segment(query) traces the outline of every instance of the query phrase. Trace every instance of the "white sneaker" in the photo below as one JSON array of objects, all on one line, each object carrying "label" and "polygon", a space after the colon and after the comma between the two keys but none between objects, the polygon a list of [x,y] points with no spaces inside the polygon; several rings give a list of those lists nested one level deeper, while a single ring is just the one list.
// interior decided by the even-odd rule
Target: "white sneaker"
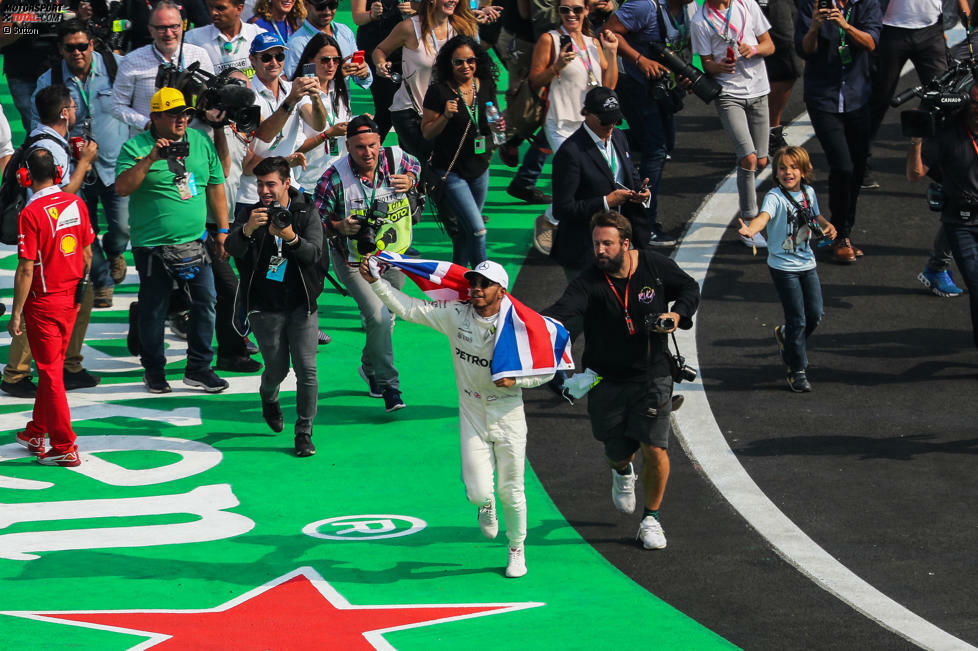
[{"label": "white sneaker", "polygon": [[612,489],[612,498],[616,509],[623,513],[633,513],[636,507],[635,492],[635,485],[637,476],[631,463],[628,467],[630,472],[626,475],[621,475],[614,469],[611,470],[613,482]]},{"label": "white sneaker", "polygon": [[525,561],[524,547],[522,544],[516,548],[510,547],[508,553],[508,561],[505,573],[506,577],[511,578],[518,578],[523,576],[527,573],[527,569]]},{"label": "white sneaker", "polygon": [[488,539],[494,539],[498,533],[498,521],[495,508],[495,499],[491,500],[478,509],[478,519],[480,528],[484,536]]},{"label": "white sneaker", "polygon": [[665,548],[667,544],[663,529],[659,521],[650,515],[643,518],[640,525],[636,538],[641,540],[645,549],[661,549]]},{"label": "white sneaker", "polygon": [[760,233],[756,233],[752,239],[743,235],[739,236],[743,244],[748,247],[767,248],[768,244],[764,237]]}]

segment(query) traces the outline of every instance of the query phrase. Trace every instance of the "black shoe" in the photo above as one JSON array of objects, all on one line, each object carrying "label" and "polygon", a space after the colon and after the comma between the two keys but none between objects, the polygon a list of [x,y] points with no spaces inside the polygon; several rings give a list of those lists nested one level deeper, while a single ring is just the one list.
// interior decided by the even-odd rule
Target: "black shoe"
[{"label": "black shoe", "polygon": [[229,357],[225,358],[219,357],[216,364],[217,369],[224,371],[242,373],[252,373],[261,370],[263,364],[249,357],[243,357]]},{"label": "black shoe", "polygon": [[229,383],[216,375],[212,369],[207,368],[196,371],[186,371],[183,379],[183,383],[189,386],[202,388],[208,393],[217,393],[225,390],[229,387]]},{"label": "black shoe", "polygon": [[317,450],[311,440],[311,434],[306,433],[295,434],[295,454],[299,457],[308,457],[314,455]]},{"label": "black shoe", "polygon": [[861,189],[876,189],[881,187],[879,183],[869,169],[867,169],[864,175],[861,185]]},{"label": "black shoe", "polygon": [[519,142],[508,141],[498,148],[499,160],[509,167],[518,167],[520,163],[519,152]]},{"label": "black shoe", "polygon": [[770,129],[769,142],[769,157],[772,157],[779,149],[789,146],[784,135],[784,126],[781,125]]},{"label": "black shoe", "polygon": [[506,190],[509,195],[513,197],[521,200],[527,203],[536,204],[548,204],[552,203],[552,197],[544,193],[536,187],[527,187],[515,185],[511,182]]},{"label": "black shoe", "polygon": [[163,375],[152,375],[146,372],[143,377],[143,384],[150,393],[157,394],[170,393],[172,390],[170,386]]},{"label": "black shoe", "polygon": [[807,392],[811,392],[813,388],[804,371],[798,372],[789,372],[787,376],[787,382],[791,390],[798,393]]},{"label": "black shoe", "polygon": [[139,357],[141,349],[138,327],[138,302],[134,302],[130,304],[128,315],[129,328],[127,338],[127,349],[132,356]]},{"label": "black shoe", "polygon": [[649,247],[658,248],[662,248],[675,246],[678,242],[676,238],[668,235],[659,231],[653,231],[649,238],[648,245]]},{"label": "black shoe", "polygon": [[19,398],[30,399],[36,398],[37,386],[28,376],[18,381],[13,383],[5,381],[0,382],[0,390],[11,396]]},{"label": "black shoe", "polygon": [[262,402],[262,417],[272,430],[277,433],[283,431],[284,425],[284,420],[282,411],[279,402]]},{"label": "black shoe", "polygon": [[189,317],[189,313],[185,311],[168,316],[167,323],[172,334],[182,339],[186,340],[188,337]]},{"label": "black shoe", "polygon": [[406,405],[403,401],[399,390],[393,387],[386,387],[383,391],[382,395],[385,403],[385,410],[389,413],[406,407]]},{"label": "black shoe", "polygon": [[244,342],[244,346],[246,351],[249,356],[257,354],[259,350],[258,346],[247,336],[243,338]]},{"label": "black shoe", "polygon": [[409,246],[404,252],[403,255],[414,258],[421,258],[421,252],[413,246]]},{"label": "black shoe", "polygon": [[325,345],[331,343],[332,339],[330,335],[321,329],[318,330],[317,339],[318,345]]},{"label": "black shoe", "polygon": [[70,390],[95,387],[100,383],[101,377],[91,375],[87,370],[83,369],[78,372],[74,373],[65,370],[63,374],[65,389]]},{"label": "black shoe", "polygon": [[358,371],[360,376],[368,385],[368,395],[371,397],[378,398],[383,397],[383,392],[379,385],[378,385],[374,376],[367,374],[362,364]]}]

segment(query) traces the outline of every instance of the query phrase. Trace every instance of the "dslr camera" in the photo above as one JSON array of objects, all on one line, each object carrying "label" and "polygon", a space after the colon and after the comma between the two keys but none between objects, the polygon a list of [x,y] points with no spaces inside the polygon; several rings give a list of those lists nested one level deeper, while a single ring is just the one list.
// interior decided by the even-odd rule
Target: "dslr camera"
[{"label": "dslr camera", "polygon": [[[690,91],[706,103],[710,103],[720,95],[722,89],[719,83],[679,57],[662,43],[653,41],[649,43],[649,58],[663,65],[676,76],[688,79],[692,84]],[[671,90],[667,82],[663,80],[654,80],[650,88],[650,93],[654,99],[659,99],[659,94],[664,93],[668,94]]]},{"label": "dslr camera", "polygon": [[[672,378],[674,383],[689,382],[694,381],[698,374],[697,369],[686,364],[685,358],[679,353],[677,345],[677,351],[673,355],[667,348],[666,355]],[[654,330],[659,329],[670,330],[676,325],[674,319],[663,314],[657,315],[648,314],[645,319],[645,325],[650,336],[657,334]]]},{"label": "dslr camera", "polygon": [[231,124],[241,133],[250,133],[256,130],[260,121],[260,108],[254,105],[255,94],[242,80],[231,78],[235,68],[229,68],[216,75],[200,69],[200,62],[193,62],[182,72],[174,64],[166,63],[159,66],[155,82],[156,88],[169,87],[174,88],[182,92],[188,105],[194,107],[198,118],[206,120],[206,112],[213,109],[224,112],[225,116],[222,121],[215,123],[208,122],[215,128]]},{"label": "dslr camera", "polygon": [[269,222],[279,229],[284,229],[292,225],[292,215],[290,211],[282,206],[279,201],[273,201],[268,208],[268,218]]},{"label": "dslr camera", "polygon": [[898,107],[915,97],[920,97],[920,107],[901,112],[901,124],[903,135],[909,137],[930,137],[935,135],[940,125],[960,112],[970,102],[969,89],[978,77],[978,68],[970,61],[963,61],[955,64],[943,75],[926,84],[909,89],[891,99],[890,103],[891,107]]},{"label": "dslr camera", "polygon": [[[360,230],[351,238],[356,241],[357,251],[361,257],[377,251],[377,235],[381,227],[387,223],[386,213],[381,210],[376,199],[364,214],[359,213],[350,215],[360,226]],[[388,231],[392,237],[396,236],[392,231]]]},{"label": "dslr camera", "polygon": [[798,212],[795,219],[801,224],[807,225],[810,231],[812,240],[817,243],[828,238],[812,209],[807,207],[802,207]]},{"label": "dslr camera", "polygon": [[186,158],[190,152],[189,141],[185,140],[181,140],[160,148],[160,155],[162,159],[170,160],[182,158]]}]

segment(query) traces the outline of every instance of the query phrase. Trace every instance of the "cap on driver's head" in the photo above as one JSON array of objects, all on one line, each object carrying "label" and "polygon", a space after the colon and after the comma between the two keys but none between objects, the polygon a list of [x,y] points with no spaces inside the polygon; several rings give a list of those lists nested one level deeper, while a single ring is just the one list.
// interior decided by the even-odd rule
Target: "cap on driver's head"
[{"label": "cap on driver's head", "polygon": [[500,264],[487,260],[477,265],[471,270],[467,271],[463,276],[468,280],[477,275],[485,278],[500,285],[505,289],[508,288],[508,275],[505,270]]},{"label": "cap on driver's head", "polygon": [[367,114],[361,114],[350,120],[347,126],[346,136],[348,139],[361,134],[370,133],[380,133],[379,125]]}]

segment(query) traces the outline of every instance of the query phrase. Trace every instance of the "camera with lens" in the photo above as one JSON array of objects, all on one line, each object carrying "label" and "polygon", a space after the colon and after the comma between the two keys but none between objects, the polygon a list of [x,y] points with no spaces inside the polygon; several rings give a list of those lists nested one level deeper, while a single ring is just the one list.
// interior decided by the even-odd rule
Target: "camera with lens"
[{"label": "camera with lens", "polygon": [[[669,49],[662,43],[653,41],[649,43],[649,58],[663,65],[676,76],[688,79],[692,84],[690,90],[705,103],[709,103],[719,96],[722,89],[718,82],[682,59]],[[662,80],[654,80],[650,89],[651,96],[656,97],[656,93],[671,92],[668,84]]]},{"label": "camera with lens", "polygon": [[160,155],[162,159],[172,159],[185,158],[189,156],[190,150],[189,140],[181,140],[160,148]]},{"label": "camera with lens", "polygon": [[677,353],[674,355],[669,355],[673,381],[676,383],[680,383],[684,381],[691,382],[697,378],[697,369],[686,364],[685,358],[681,354]]},{"label": "camera with lens", "polygon": [[898,107],[915,97],[920,97],[920,107],[901,112],[901,124],[903,135],[909,137],[930,137],[935,135],[939,126],[962,110],[970,103],[969,89],[975,81],[977,71],[972,62],[966,61],[955,64],[943,75],[926,84],[909,89],[891,99],[890,103],[891,107]]},{"label": "camera with lens", "polygon": [[361,256],[367,255],[377,250],[377,235],[380,229],[387,221],[385,218],[386,214],[378,210],[376,199],[365,214],[353,214],[349,216],[360,225],[360,230],[351,238],[356,241],[357,251]]},{"label": "camera with lens", "polygon": [[674,319],[663,314],[653,318],[650,314],[647,320],[649,323],[649,327],[650,331],[653,330],[672,331],[676,327],[676,323]]},{"label": "camera with lens", "polygon": [[[250,133],[256,130],[260,121],[260,108],[254,105],[255,94],[243,80],[230,77],[237,69],[229,68],[216,75],[201,69],[199,62],[193,62],[183,71],[171,63],[160,64],[155,81],[156,88],[169,87],[174,88],[182,92],[188,105],[194,107],[198,118],[208,121],[212,127],[222,127],[231,123],[241,133]],[[224,113],[223,121],[211,122],[205,117],[208,110],[216,110]]]},{"label": "camera with lens", "polygon": [[795,218],[799,224],[808,226],[813,241],[817,243],[828,238],[812,209],[808,207],[803,207],[799,209]]},{"label": "camera with lens", "polygon": [[292,225],[292,215],[290,211],[282,206],[279,201],[273,201],[268,207],[268,220],[278,229],[284,229]]},{"label": "camera with lens", "polygon": [[[673,341],[676,346],[676,353],[672,354],[667,348],[666,356],[673,382],[677,383],[694,381],[697,376],[697,369],[686,364],[685,358],[679,352],[673,334]],[[660,334],[655,330],[671,330],[676,326],[675,319],[664,314],[654,315],[649,313],[645,318],[645,325],[650,335]]]}]

